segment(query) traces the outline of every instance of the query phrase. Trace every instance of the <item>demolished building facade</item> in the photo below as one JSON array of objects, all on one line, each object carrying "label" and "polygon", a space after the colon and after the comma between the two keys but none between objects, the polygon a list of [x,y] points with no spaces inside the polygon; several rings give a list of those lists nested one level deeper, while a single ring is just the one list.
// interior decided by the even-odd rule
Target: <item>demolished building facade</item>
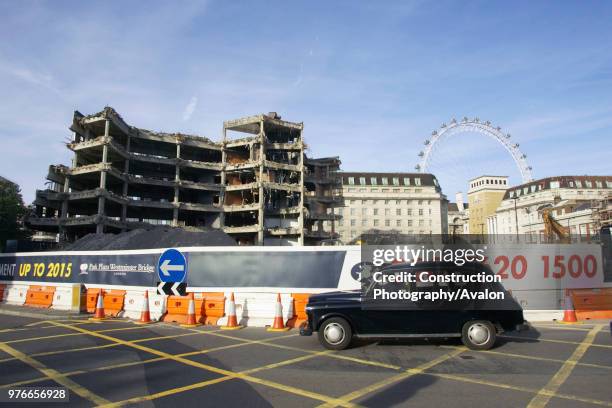
[{"label": "demolished building facade", "polygon": [[302,135],[303,124],[285,121],[273,112],[224,122],[222,142],[218,142],[199,136],[153,132],[128,125],[114,109],[107,107],[101,112],[86,116],[76,111],[70,128],[74,133],[74,139],[66,146],[74,153],[71,166],[55,165],[48,168],[49,189],[36,191],[35,210],[27,222],[32,229],[50,234],[59,234],[60,240],[73,241],[89,233],[120,232],[154,224],[216,228],[222,229],[244,245],[315,245],[324,240],[337,237],[333,231],[318,230],[319,221],[329,216],[330,209],[342,205],[340,181],[336,173],[340,165],[339,158],[307,159]]}]

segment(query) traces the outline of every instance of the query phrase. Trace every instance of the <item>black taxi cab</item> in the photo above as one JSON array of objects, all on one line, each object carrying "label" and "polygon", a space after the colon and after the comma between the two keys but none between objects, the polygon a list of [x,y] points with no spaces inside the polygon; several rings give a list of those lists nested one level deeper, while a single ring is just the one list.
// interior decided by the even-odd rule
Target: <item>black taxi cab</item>
[{"label": "black taxi cab", "polygon": [[[504,331],[526,330],[527,326],[521,308],[508,293],[505,303],[472,301],[452,304],[441,302],[410,302],[408,307],[397,307],[397,303],[380,303],[371,308],[369,294],[384,285],[367,279],[362,281],[362,290],[330,292],[312,295],[306,307],[308,319],[307,324],[301,328],[300,334],[307,336],[317,331],[321,344],[329,349],[339,350],[348,347],[353,338],[368,338],[375,339],[416,337],[429,338],[438,337],[445,338],[460,337],[465,345],[472,349],[483,350],[492,348],[496,341],[496,335]],[[434,274],[438,274],[451,268],[462,273],[471,274],[483,269],[482,265],[467,264],[460,267],[440,263],[416,264],[397,264],[386,268],[386,273],[428,272]],[[456,290],[458,285],[449,284],[441,288],[430,284],[425,290]],[[403,284],[406,291],[415,291],[420,289],[415,282]],[[500,284],[497,289],[505,290]]]}]

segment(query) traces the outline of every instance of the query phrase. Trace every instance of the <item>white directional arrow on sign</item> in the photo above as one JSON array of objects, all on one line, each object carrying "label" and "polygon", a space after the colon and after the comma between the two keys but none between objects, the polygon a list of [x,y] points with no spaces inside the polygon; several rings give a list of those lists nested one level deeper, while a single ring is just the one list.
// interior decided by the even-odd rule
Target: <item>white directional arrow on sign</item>
[{"label": "white directional arrow on sign", "polygon": [[159,268],[163,275],[168,276],[170,276],[170,272],[174,272],[175,271],[180,272],[184,271],[185,267],[184,265],[172,265],[170,264],[170,260],[166,259]]}]

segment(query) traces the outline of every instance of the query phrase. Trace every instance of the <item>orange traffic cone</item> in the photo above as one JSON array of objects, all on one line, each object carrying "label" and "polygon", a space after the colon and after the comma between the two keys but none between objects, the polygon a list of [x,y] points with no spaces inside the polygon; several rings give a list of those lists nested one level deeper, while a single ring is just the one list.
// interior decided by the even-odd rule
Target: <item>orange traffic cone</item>
[{"label": "orange traffic cone", "polygon": [[141,314],[140,320],[133,323],[138,324],[147,324],[152,323],[150,316],[149,304],[148,295],[148,291],[145,291],[143,299]]},{"label": "orange traffic cone", "polygon": [[275,307],[275,314],[274,321],[272,327],[268,327],[267,330],[272,332],[277,331],[286,331],[290,329],[289,327],[285,327],[282,312],[282,306],[280,294],[277,294],[277,299]]},{"label": "orange traffic cone", "polygon": [[201,324],[197,322],[195,314],[195,304],[193,292],[192,292],[188,295],[190,295],[187,314],[187,320],[185,324],[181,324],[182,327],[193,327],[198,326]]},{"label": "orange traffic cone", "polygon": [[244,326],[238,325],[236,313],[235,301],[234,297],[234,293],[232,291],[230,298],[228,306],[228,317],[227,324],[221,327],[222,330],[235,330],[243,328]]},{"label": "orange traffic cone", "polygon": [[106,319],[105,315],[103,298],[103,294],[102,289],[99,293],[98,291],[96,306],[94,314],[94,316],[92,317],[88,319],[94,321],[99,321],[104,320]]},{"label": "orange traffic cone", "polygon": [[578,322],[571,297],[569,293],[566,289],[565,304],[564,316],[562,322],[562,323],[567,324],[573,324],[578,323]]}]

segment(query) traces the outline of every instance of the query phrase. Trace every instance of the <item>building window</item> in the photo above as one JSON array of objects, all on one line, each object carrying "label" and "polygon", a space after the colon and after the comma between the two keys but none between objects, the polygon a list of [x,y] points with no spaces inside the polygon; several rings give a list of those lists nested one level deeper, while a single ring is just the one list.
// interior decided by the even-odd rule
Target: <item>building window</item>
[{"label": "building window", "polygon": [[373,224],[375,226],[379,226],[379,221],[378,219],[374,219]]},{"label": "building window", "polygon": [[592,182],[590,181],[585,181],[585,186],[588,188],[592,188]]},{"label": "building window", "polygon": [[386,219],[388,220],[385,220],[385,226],[388,227],[390,226],[390,220]]},{"label": "building window", "polygon": [[603,185],[601,181],[596,181],[596,187],[599,188],[603,188]]},{"label": "building window", "polygon": [[397,227],[401,227],[401,220],[397,219],[399,220],[396,220],[396,225]]},{"label": "building window", "polygon": [[422,200],[418,200],[418,205],[422,205],[423,201],[422,203]]},{"label": "building window", "polygon": [[423,226],[424,224],[424,220],[419,220],[419,226]]},{"label": "building window", "polygon": [[419,216],[421,216],[423,215],[423,209],[419,209],[419,214],[418,212]]},{"label": "building window", "polygon": [[367,226],[367,219],[363,219],[361,223],[362,226]]},{"label": "building window", "polygon": [[396,205],[401,205],[401,200],[396,200]]},{"label": "building window", "polygon": [[405,186],[409,186],[410,184],[410,178],[406,177],[402,179],[404,180],[403,181]]},{"label": "building window", "polygon": [[349,177],[348,180],[348,184],[350,185],[354,185],[355,183],[355,178],[353,177]]},{"label": "building window", "polygon": [[607,188],[612,188],[612,181],[606,181],[606,184]]},{"label": "building window", "polygon": [[573,188],[574,186],[574,182],[573,181],[569,181],[569,186]]},{"label": "building window", "polygon": [[352,216],[356,214],[356,210],[355,208],[351,208],[350,211],[350,215],[352,215]]},{"label": "building window", "polygon": [[382,177],[382,184],[384,185],[388,185],[388,178],[386,177]]},{"label": "building window", "polygon": [[355,219],[351,219],[350,221],[350,225],[352,226],[356,226],[356,221]]},{"label": "building window", "polygon": [[384,200],[384,204],[387,205],[389,204],[390,200]]},{"label": "building window", "polygon": [[412,226],[412,220],[410,219],[408,220],[407,221],[407,226],[410,226],[408,227]]},{"label": "building window", "polygon": [[371,185],[378,185],[377,178],[375,177],[371,177],[370,180]]},{"label": "building window", "polygon": [[582,188],[582,182],[580,180],[576,180],[575,183],[576,183],[576,187],[578,188]]},{"label": "building window", "polygon": [[402,214],[402,210],[400,209],[396,209],[396,214],[397,216],[401,216]]},{"label": "building window", "polygon": [[341,219],[339,220],[338,221],[338,226],[341,227],[343,226],[343,220]]},{"label": "building window", "polygon": [[414,178],[414,182],[416,186],[421,186],[421,179],[417,177],[418,178]]},{"label": "building window", "polygon": [[393,185],[397,185],[395,186],[399,185],[399,177],[393,177]]},{"label": "building window", "polygon": [[550,188],[553,189],[560,188],[560,182],[558,181],[551,181],[550,184]]},{"label": "building window", "polygon": [[373,209],[373,214],[374,216],[378,215],[378,209],[376,208]]},{"label": "building window", "polygon": [[366,178],[364,177],[360,177],[359,180],[360,185],[366,185]]},{"label": "building window", "polygon": [[407,215],[410,216],[412,215],[412,209],[408,209],[407,211]]},{"label": "building window", "polygon": [[362,208],[362,214],[363,216],[367,215],[367,208]]}]

